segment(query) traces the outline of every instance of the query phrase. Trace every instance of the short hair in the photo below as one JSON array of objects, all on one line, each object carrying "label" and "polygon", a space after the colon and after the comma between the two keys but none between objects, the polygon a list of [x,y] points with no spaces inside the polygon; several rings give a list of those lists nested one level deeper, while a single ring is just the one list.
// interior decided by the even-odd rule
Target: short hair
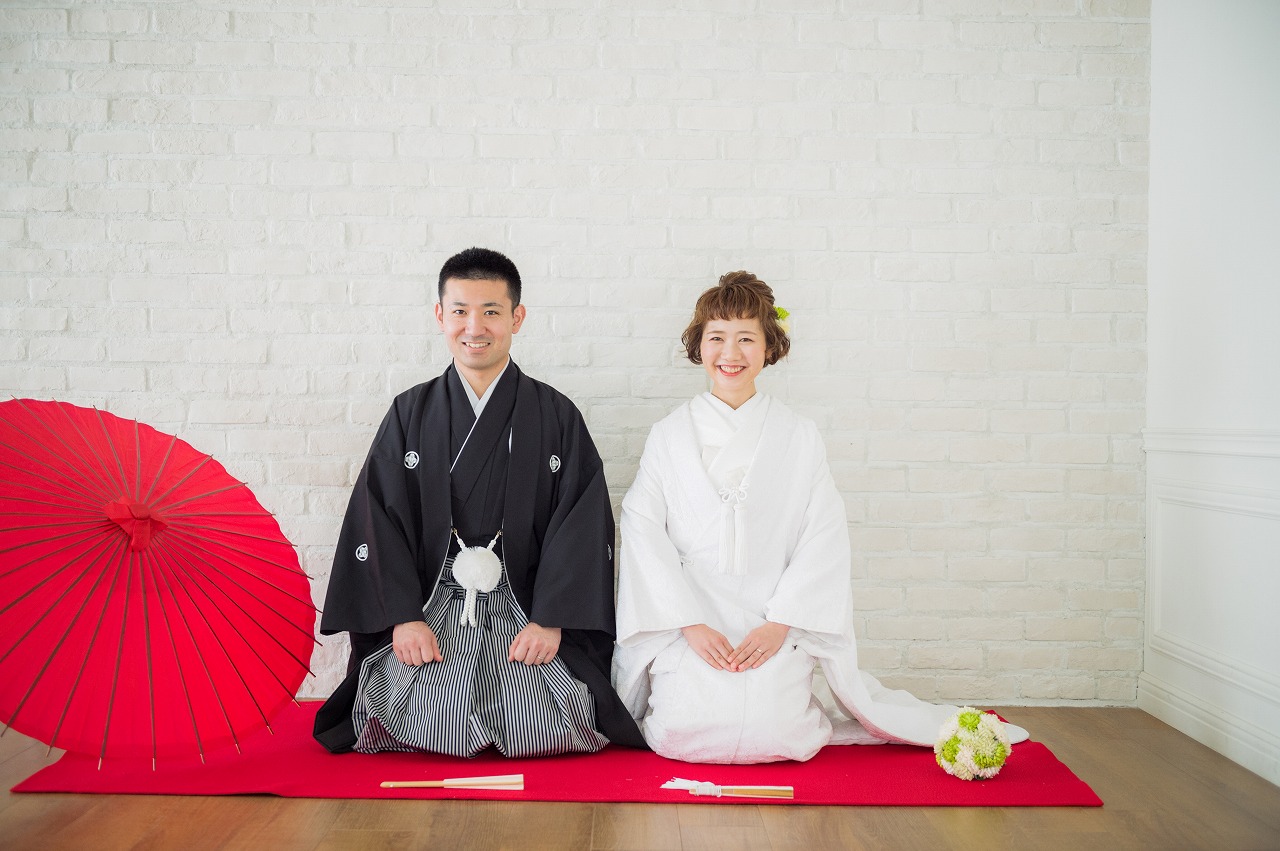
[{"label": "short hair", "polygon": [[693,317],[681,338],[689,360],[695,364],[703,364],[700,346],[706,324],[713,319],[726,320],[744,318],[758,320],[765,335],[766,351],[765,365],[771,365],[788,355],[790,344],[789,337],[779,323],[772,289],[764,282],[748,271],[734,271],[721,276],[717,285],[704,292],[697,301]]},{"label": "short hair", "polygon": [[501,280],[506,283],[513,308],[521,303],[521,278],[516,266],[509,258],[499,252],[484,248],[473,247],[465,250],[448,259],[440,269],[438,285],[438,300],[442,301],[446,281],[451,278],[467,280]]}]

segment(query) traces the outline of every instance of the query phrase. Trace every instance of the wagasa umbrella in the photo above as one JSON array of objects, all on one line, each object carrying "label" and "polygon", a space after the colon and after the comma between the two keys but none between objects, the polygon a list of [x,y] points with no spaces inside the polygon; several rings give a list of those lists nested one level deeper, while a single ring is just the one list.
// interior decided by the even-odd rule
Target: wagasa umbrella
[{"label": "wagasa umbrella", "polygon": [[0,723],[57,748],[110,757],[173,757],[200,754],[233,745],[265,725],[294,695],[308,671],[316,611],[295,550],[246,485],[230,476],[218,462],[179,439],[137,422],[66,403],[15,399],[0,403]]}]

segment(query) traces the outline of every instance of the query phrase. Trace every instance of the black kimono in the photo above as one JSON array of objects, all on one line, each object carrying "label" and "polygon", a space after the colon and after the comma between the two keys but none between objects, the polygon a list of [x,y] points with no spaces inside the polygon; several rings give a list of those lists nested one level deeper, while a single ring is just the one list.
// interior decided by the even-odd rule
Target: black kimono
[{"label": "black kimono", "polygon": [[530,622],[562,629],[559,657],[592,694],[598,729],[612,742],[645,748],[637,727],[609,682],[614,636],[613,522],[601,462],[578,410],[562,393],[523,374],[512,362],[499,380],[482,418],[477,423],[453,365],[439,377],[400,394],[383,422],[353,492],[338,543],[321,625],[323,634],[352,633],[353,657],[348,676],[317,714],[315,737],[333,752],[348,751],[356,740],[351,718],[357,687],[359,660],[390,641],[394,625],[420,619],[450,553],[452,521],[468,545],[502,527],[501,550],[511,590]]}]

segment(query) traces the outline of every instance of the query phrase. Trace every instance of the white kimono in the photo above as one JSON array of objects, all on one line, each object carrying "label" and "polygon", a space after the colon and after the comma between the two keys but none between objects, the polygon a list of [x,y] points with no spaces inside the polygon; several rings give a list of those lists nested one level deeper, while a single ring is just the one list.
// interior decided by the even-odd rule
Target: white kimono
[{"label": "white kimono", "polygon": [[[900,742],[932,747],[942,724],[957,708],[923,703],[905,691],[889,690],[858,668],[853,627],[849,544],[843,501],[832,479],[817,426],[760,393],[736,410],[707,393],[679,408],[652,428],[634,484],[624,498],[614,684],[654,751],[666,757],[694,762],[743,763],[809,759],[827,744]],[[722,633],[734,646],[766,620],[789,625],[789,634],[776,655],[758,668],[733,673],[714,669],[689,648],[680,629],[701,622]],[[1011,740],[1022,741],[1027,732],[1009,725]]]}]

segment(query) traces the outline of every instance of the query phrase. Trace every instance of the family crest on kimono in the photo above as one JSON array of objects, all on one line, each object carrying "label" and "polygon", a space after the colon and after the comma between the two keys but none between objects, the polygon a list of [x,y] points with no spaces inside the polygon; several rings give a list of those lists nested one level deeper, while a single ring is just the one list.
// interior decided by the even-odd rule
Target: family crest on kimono
[{"label": "family crest on kimono", "polygon": [[[825,745],[895,742],[932,747],[941,726],[957,708],[923,703],[905,691],[890,690],[859,668],[853,627],[850,555],[845,507],[828,468],[823,442],[814,423],[755,389],[760,372],[787,355],[791,341],[779,321],[771,288],[748,272],[733,272],[701,296],[682,339],[689,359],[706,370],[712,389],[675,410],[651,429],[636,477],[622,504],[617,648],[613,667],[614,685],[653,750],[666,757],[693,762],[744,763],[810,759]],[[1012,741],[1026,739],[1025,731],[1009,725]]]},{"label": "family crest on kimono", "polygon": [[352,646],[347,677],[317,714],[315,737],[331,751],[421,751],[471,757],[491,745],[509,757],[597,751],[610,741],[644,748],[640,732],[611,686],[609,675],[614,636],[614,525],[601,461],[579,411],[565,395],[523,373],[510,358],[511,342],[525,320],[519,272],[508,258],[492,250],[472,248],[447,260],[439,275],[435,316],[454,360],[444,373],[397,396],[382,423],[354,487],[338,541],[321,623],[322,634],[349,632]]}]

